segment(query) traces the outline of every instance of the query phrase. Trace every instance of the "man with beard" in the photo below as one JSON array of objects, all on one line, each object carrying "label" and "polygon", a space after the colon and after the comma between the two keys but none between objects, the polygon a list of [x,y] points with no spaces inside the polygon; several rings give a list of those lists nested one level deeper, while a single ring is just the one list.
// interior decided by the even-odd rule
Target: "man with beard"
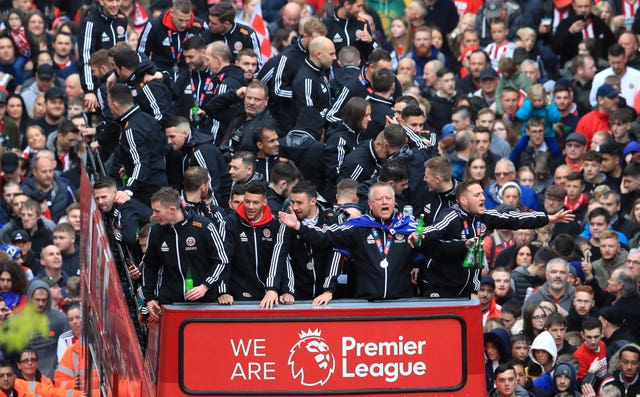
[{"label": "man with beard", "polygon": [[426,26],[422,26],[418,28],[414,34],[413,45],[411,51],[412,57],[416,64],[416,70],[423,70],[428,61],[435,60],[439,60],[444,64],[446,61],[444,54],[440,53],[438,49],[432,44],[432,28]]},{"label": "man with beard", "polygon": [[48,89],[45,94],[45,112],[44,117],[35,119],[34,119],[31,124],[40,126],[44,131],[46,136],[49,136],[53,132],[57,131],[59,123],[63,120],[66,110],[65,101],[64,103],[65,94],[64,89],[55,86]]},{"label": "man with beard", "polygon": [[191,1],[187,0],[173,0],[172,8],[165,11],[159,17],[149,21],[140,36],[138,47],[138,53],[144,53],[162,71],[170,72],[174,80],[179,72],[188,68],[183,53],[183,43],[190,35],[200,35],[206,32],[204,21],[194,16]]},{"label": "man with beard", "polygon": [[[537,290],[532,293],[524,302],[523,308],[533,304],[538,304],[544,300],[550,299],[557,303],[559,313],[566,316],[572,305],[575,294],[575,288],[568,283],[569,265],[566,261],[560,258],[555,258],[547,263],[545,275],[547,281]],[[569,211],[562,210],[558,213],[569,213]]]},{"label": "man with beard", "polygon": [[293,82],[292,98],[295,112],[299,113],[302,108],[306,106],[313,106],[321,115],[326,117],[332,103],[331,93],[325,73],[331,66],[336,59],[336,51],[333,42],[325,37],[319,37],[312,40],[309,46],[309,55]]},{"label": "man with beard", "polygon": [[179,93],[177,104],[176,115],[188,118],[194,105],[200,108],[214,95],[214,88],[215,84],[213,78],[209,72],[205,57],[206,44],[200,36],[194,35],[186,39],[182,45],[182,55],[189,70],[184,70],[179,73],[176,80],[176,86]]},{"label": "man with beard", "polygon": [[597,315],[597,311],[595,308],[595,295],[593,288],[588,285],[581,285],[576,287],[576,292],[567,318],[566,330],[570,332],[573,331],[580,331],[581,323],[588,317],[592,317]]},{"label": "man with beard", "polygon": [[573,100],[574,98],[572,86],[565,84],[565,80],[561,80],[556,83],[553,92],[553,100],[562,117],[560,121],[565,127],[565,131],[575,131],[579,118],[577,115],[577,107]]},{"label": "man with beard", "polygon": [[578,115],[583,116],[591,110],[590,99],[590,94],[593,80],[597,70],[595,61],[590,55],[577,55],[572,61],[573,80],[575,101],[578,107]]}]

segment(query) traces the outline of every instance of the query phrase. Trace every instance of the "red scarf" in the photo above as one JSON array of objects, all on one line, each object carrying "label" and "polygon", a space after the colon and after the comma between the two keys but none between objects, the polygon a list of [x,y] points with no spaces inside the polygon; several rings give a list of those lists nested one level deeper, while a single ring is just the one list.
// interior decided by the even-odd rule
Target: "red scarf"
[{"label": "red scarf", "polygon": [[31,57],[31,51],[24,27],[20,27],[20,28],[17,32],[11,31],[11,37],[18,51],[22,56],[27,57]]},{"label": "red scarf", "polygon": [[565,196],[564,203],[564,207],[569,210],[571,211],[575,211],[584,205],[588,203],[589,199],[587,195],[588,194],[582,193],[578,198],[576,202],[572,204],[570,201],[568,196]]}]

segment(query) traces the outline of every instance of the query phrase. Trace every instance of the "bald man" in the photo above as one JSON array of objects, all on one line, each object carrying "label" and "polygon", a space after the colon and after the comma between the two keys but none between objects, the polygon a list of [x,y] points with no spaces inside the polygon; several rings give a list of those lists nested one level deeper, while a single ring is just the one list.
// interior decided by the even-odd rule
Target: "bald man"
[{"label": "bald man", "polygon": [[238,66],[231,63],[232,53],[229,47],[223,41],[217,41],[207,45],[204,57],[210,71],[215,77],[213,78],[214,88],[214,95],[222,94],[230,90],[236,91],[239,88],[247,85],[247,81],[244,77],[244,70]]},{"label": "bald man", "polygon": [[82,99],[84,95],[84,92],[81,85],[80,77],[78,73],[75,73],[68,76],[65,80],[65,94],[68,100],[75,97]]},{"label": "bald man", "polygon": [[297,115],[303,107],[308,106],[314,107],[324,117],[331,106],[331,95],[328,83],[328,70],[336,58],[336,51],[333,42],[325,37],[316,37],[310,42],[308,51],[309,55],[304,64],[297,74],[293,84],[293,100]]},{"label": "bald man", "polygon": [[271,37],[275,37],[278,30],[283,29],[289,29],[297,32],[299,30],[298,27],[301,17],[302,8],[299,3],[293,2],[288,2],[281,10],[281,14],[279,18],[275,21],[269,24],[268,27]]}]

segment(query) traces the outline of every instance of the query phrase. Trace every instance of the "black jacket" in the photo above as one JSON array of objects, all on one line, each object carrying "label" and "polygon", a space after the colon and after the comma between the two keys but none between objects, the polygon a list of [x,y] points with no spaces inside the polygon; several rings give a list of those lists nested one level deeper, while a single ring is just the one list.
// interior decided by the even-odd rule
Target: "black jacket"
[{"label": "black jacket", "polygon": [[440,213],[446,209],[457,203],[456,194],[459,183],[456,179],[452,178],[453,188],[442,193],[430,191],[426,185],[424,189],[412,197],[411,204],[414,209],[414,215],[418,218],[422,213],[424,216],[424,225],[427,226],[432,225]]},{"label": "black jacket", "polygon": [[93,79],[90,67],[88,63],[91,55],[101,49],[110,49],[118,43],[126,41],[126,31],[128,22],[127,18],[123,13],[119,13],[115,18],[108,17],[104,12],[100,5],[95,5],[80,26],[77,38],[78,38],[79,64],[81,82],[83,90],[93,92],[97,87],[97,81]]},{"label": "black jacket", "polygon": [[142,261],[143,275],[143,291],[145,302],[156,300],[161,304],[167,304],[185,301],[186,290],[184,281],[190,269],[194,287],[205,284],[209,289],[200,302],[212,302],[216,300],[217,296],[216,286],[229,262],[223,246],[222,240],[214,226],[208,219],[189,211],[184,213],[185,219],[173,225],[164,225],[156,224],[151,228],[148,240],[147,249]]},{"label": "black jacket", "polygon": [[200,108],[211,99],[214,95],[215,84],[214,79],[208,72],[208,70],[203,71],[197,70],[184,70],[178,74],[175,85],[178,91],[177,95],[178,99],[176,105],[175,114],[189,119],[192,107],[195,101]]},{"label": "black jacket", "polygon": [[462,297],[478,291],[480,286],[480,269],[463,269],[462,264],[467,251],[465,244],[467,239],[475,237],[482,237],[491,230],[498,229],[507,229],[536,228],[548,224],[548,216],[542,212],[512,213],[503,214],[493,210],[485,210],[481,216],[467,213],[456,205],[441,212],[433,225],[425,228],[421,250],[433,259],[430,265],[425,271],[424,282],[427,291],[431,290],[442,291],[439,297]]},{"label": "black jacket", "polygon": [[[392,235],[388,234],[382,229],[378,228],[376,233],[384,246],[389,238],[394,239],[389,248],[387,258],[389,267],[383,268],[380,264],[383,258],[379,251],[371,228],[362,226],[336,225],[323,229],[302,225],[298,233],[303,240],[315,244],[319,247],[348,249],[353,262],[356,288],[355,297],[368,300],[409,298],[414,296],[413,287],[411,283],[410,276],[414,251],[409,245],[404,235],[398,234]],[[369,215],[363,215],[374,221],[380,222]]]},{"label": "black jacket", "polygon": [[165,135],[156,121],[152,116],[140,110],[139,106],[135,106],[130,109],[120,118],[119,122],[123,128],[119,144],[114,154],[110,175],[120,181],[119,172],[120,167],[124,167],[125,173],[128,177],[125,187],[135,194],[139,191],[151,187],[161,187],[167,185],[166,164],[164,155],[165,149]]},{"label": "black jacket", "polygon": [[228,91],[235,91],[242,87],[247,85],[247,82],[244,76],[244,70],[235,64],[229,64],[221,69],[215,76],[214,81],[214,95],[222,94]]},{"label": "black jacket", "polygon": [[[154,79],[144,82],[145,75],[151,75],[155,74],[157,70],[153,62],[143,58],[142,57],[140,62],[126,83],[135,92],[134,96],[135,102],[143,112],[150,114],[159,122],[164,124],[174,116],[175,112],[173,101],[173,93],[167,84],[163,79]],[[166,75],[165,78],[170,79]]]},{"label": "black jacket", "polygon": [[365,98],[371,107],[371,119],[363,136],[364,139],[375,139],[380,132],[386,127],[386,117],[394,118],[394,114],[392,107],[394,103],[392,99],[385,98],[380,96],[375,93],[371,93]]},{"label": "black jacket", "polygon": [[369,56],[374,49],[374,45],[373,41],[367,43],[360,40],[359,35],[361,31],[365,30],[373,37],[371,29],[368,23],[364,18],[342,19],[337,16],[336,10],[333,10],[323,21],[327,28],[327,32],[326,37],[333,41],[335,46],[336,54],[344,47],[351,46],[356,47],[359,51],[362,64],[365,64]]},{"label": "black jacket", "polygon": [[293,161],[297,166],[304,179],[309,180],[314,183],[319,192],[323,192],[325,187],[325,171],[323,158],[326,144],[320,141],[323,133],[323,120],[318,116],[316,120],[306,117],[301,117],[298,121],[294,129],[290,131],[285,137],[280,140],[280,151],[281,155]]},{"label": "black jacket", "polygon": [[295,114],[298,114],[304,107],[309,106],[314,107],[324,118],[331,107],[332,101],[327,75],[325,71],[314,64],[307,57],[302,67],[298,72],[293,82],[293,89],[292,96]]},{"label": "black jacket", "polygon": [[346,156],[340,170],[338,181],[347,178],[353,179],[359,182],[362,182],[371,178],[379,170],[383,163],[383,160],[379,159],[374,150],[374,140],[368,140],[357,146],[355,150]]},{"label": "black jacket", "polygon": [[244,214],[244,203],[238,205],[237,212],[231,214],[225,219],[226,235],[224,245],[230,261],[229,269],[224,273],[223,282],[219,291],[220,294],[231,294],[235,300],[261,300],[268,289],[279,293],[289,247],[289,232],[272,214],[268,206],[264,207],[263,220],[254,225],[249,222]]},{"label": "black jacket", "polygon": [[214,127],[213,135],[218,146],[226,146],[230,147],[234,150],[247,150],[257,154],[257,149],[252,139],[254,131],[259,127],[265,126],[269,127],[276,128],[276,124],[267,108],[266,110],[251,120],[247,120],[247,116],[244,107],[244,101],[237,96],[235,91],[229,91],[225,93],[214,97],[210,101],[205,104],[204,109],[208,115],[215,119],[218,123]]},{"label": "black jacket", "polygon": [[247,48],[251,49],[257,54],[258,66],[258,70],[262,68],[262,60],[260,44],[256,32],[250,27],[239,23],[233,22],[233,26],[228,33],[214,34],[208,30],[202,35],[207,43],[215,41],[223,41],[230,49],[234,57],[235,58],[240,50]]},{"label": "black jacket", "polygon": [[198,130],[192,129],[189,137],[181,151],[182,159],[182,174],[184,174],[189,167],[195,166],[199,166],[206,169],[209,173],[210,177],[210,187],[214,195],[213,200],[215,205],[226,207],[228,203],[232,182],[229,172],[228,165],[219,149],[215,146],[213,137],[209,134],[207,134]]},{"label": "black jacket", "polygon": [[204,21],[196,17],[187,28],[184,32],[178,32],[172,22],[172,16],[173,9],[168,9],[159,16],[147,22],[140,36],[138,47],[138,52],[146,54],[157,66],[161,71],[174,72],[174,65],[181,70],[187,70],[187,65],[182,54],[182,44],[190,35],[203,35],[206,31],[204,25]]},{"label": "black jacket", "polygon": [[[577,19],[576,15],[571,9],[571,14],[565,19],[560,22],[556,30],[552,43],[553,50],[560,55],[560,64],[563,64],[572,59],[578,52],[578,45],[583,39],[583,34],[580,32],[573,34],[569,33],[569,28]],[[607,55],[607,51],[610,45],[616,42],[614,35],[606,24],[597,16],[591,14],[589,17],[593,24],[593,29],[594,37],[599,44],[600,52],[600,56],[606,60]]]},{"label": "black jacket", "polygon": [[[312,243],[308,243],[297,234],[291,237],[289,256],[290,260],[288,262],[286,279],[294,282],[287,285],[289,292],[293,294],[296,300],[310,300],[325,291],[323,284],[329,268],[329,262],[333,255],[333,251]],[[321,228],[325,224],[324,213],[323,209],[317,206],[318,216],[314,225]]]},{"label": "black jacket", "polygon": [[347,155],[354,151],[358,145],[364,141],[361,134],[359,134],[343,121],[328,131],[326,140],[325,141],[324,166],[326,177],[326,185],[327,193],[326,197],[332,200],[336,192],[336,185],[338,181],[338,175]]},{"label": "black jacket", "polygon": [[293,82],[297,73],[302,67],[308,54],[298,38],[294,38],[289,46],[285,47],[282,52],[275,57],[266,62],[263,68],[259,70],[257,78],[264,82],[268,86],[270,98],[269,103],[269,108],[282,131],[288,131],[293,128],[296,122],[296,114],[291,111],[293,104],[292,100]]}]

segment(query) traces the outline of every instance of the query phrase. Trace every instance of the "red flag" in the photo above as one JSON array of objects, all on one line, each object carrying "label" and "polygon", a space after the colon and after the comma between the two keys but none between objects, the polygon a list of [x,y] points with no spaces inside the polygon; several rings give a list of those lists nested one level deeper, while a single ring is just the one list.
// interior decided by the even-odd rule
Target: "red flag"
[{"label": "red flag", "polygon": [[266,28],[265,21],[263,20],[261,8],[261,3],[257,2],[255,6],[254,13],[251,19],[250,25],[252,29],[256,32],[260,45],[260,49],[263,63],[272,57],[272,50],[268,31]]}]

